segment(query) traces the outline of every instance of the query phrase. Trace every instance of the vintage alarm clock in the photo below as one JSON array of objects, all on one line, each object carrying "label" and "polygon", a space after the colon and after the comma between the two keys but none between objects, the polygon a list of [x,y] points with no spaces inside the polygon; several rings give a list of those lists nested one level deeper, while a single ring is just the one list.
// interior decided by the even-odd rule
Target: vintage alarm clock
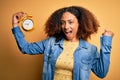
[{"label": "vintage alarm clock", "polygon": [[29,15],[25,16],[22,20],[22,28],[27,31],[32,30],[34,27],[34,22],[31,15]]}]

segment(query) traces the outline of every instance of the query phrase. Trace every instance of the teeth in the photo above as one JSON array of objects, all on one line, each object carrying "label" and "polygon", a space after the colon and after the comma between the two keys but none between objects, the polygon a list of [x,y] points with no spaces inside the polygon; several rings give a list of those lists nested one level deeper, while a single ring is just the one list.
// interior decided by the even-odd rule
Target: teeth
[{"label": "teeth", "polygon": [[73,31],[64,31],[67,33],[71,33]]}]

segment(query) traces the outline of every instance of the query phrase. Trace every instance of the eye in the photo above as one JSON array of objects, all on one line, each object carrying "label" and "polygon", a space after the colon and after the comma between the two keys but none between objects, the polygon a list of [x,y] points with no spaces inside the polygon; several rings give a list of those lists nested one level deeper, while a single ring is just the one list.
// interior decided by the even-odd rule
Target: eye
[{"label": "eye", "polygon": [[69,24],[73,24],[73,21],[69,21]]},{"label": "eye", "polygon": [[65,23],[65,21],[61,21],[61,25],[64,25]]}]

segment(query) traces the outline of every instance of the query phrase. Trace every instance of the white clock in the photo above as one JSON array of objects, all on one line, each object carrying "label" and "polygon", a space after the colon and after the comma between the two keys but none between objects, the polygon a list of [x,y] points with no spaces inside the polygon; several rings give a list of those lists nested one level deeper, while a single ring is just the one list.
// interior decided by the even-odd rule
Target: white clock
[{"label": "white clock", "polygon": [[29,30],[33,29],[34,23],[32,19],[26,18],[28,19],[23,20],[22,26],[24,30]]}]

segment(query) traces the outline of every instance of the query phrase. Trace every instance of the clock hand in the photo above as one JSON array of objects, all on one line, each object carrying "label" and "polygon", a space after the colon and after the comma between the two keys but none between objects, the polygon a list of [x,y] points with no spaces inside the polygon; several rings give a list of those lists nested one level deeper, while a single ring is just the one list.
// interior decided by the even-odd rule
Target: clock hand
[{"label": "clock hand", "polygon": [[29,23],[25,23],[25,25],[29,25]]}]

